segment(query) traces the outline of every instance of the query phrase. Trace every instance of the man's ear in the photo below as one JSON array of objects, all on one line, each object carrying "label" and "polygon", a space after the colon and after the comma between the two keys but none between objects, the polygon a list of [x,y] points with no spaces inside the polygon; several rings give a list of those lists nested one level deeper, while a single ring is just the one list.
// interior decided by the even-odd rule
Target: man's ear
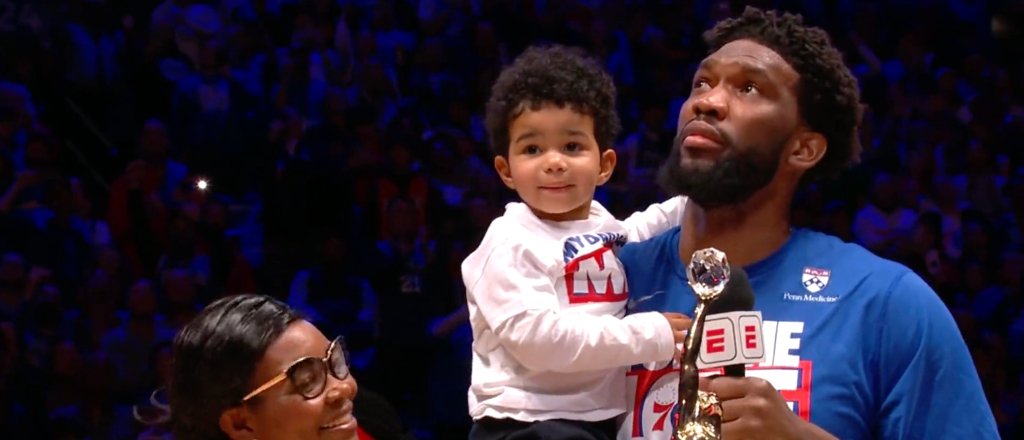
[{"label": "man's ear", "polygon": [[514,190],[516,189],[511,175],[510,165],[507,158],[499,155],[494,158],[494,167],[502,181],[508,188]]},{"label": "man's ear", "polygon": [[797,134],[794,145],[791,149],[786,161],[791,167],[805,172],[815,166],[824,156],[827,151],[827,141],[823,135],[813,131],[808,130]]},{"label": "man's ear", "polygon": [[219,419],[219,426],[224,433],[233,440],[255,440],[255,433],[249,421],[249,413],[241,407],[234,407],[226,410],[222,413]]},{"label": "man's ear", "polygon": [[600,160],[600,166],[599,177],[597,181],[597,185],[602,185],[609,181],[613,174],[617,161],[617,155],[613,149],[609,148],[609,149],[601,153]]}]

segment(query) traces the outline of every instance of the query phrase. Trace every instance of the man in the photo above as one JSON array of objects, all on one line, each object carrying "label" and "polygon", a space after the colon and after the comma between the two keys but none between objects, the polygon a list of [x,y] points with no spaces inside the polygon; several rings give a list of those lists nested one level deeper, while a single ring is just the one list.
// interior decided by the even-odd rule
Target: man
[{"label": "man", "polygon": [[[714,246],[748,272],[764,322],[766,363],[747,368],[747,378],[702,378],[701,388],[718,394],[723,406],[724,439],[918,439],[947,438],[998,439],[995,423],[967,349],[953,319],[931,288],[906,267],[877,257],[861,247],[819,233],[791,228],[789,215],[792,198],[802,183],[833,175],[856,161],[860,151],[857,129],[860,112],[857,83],[822,29],[804,27],[801,17],[748,8],[740,18],[722,21],[704,36],[712,51],[696,72],[690,97],[681,108],[678,137],[661,176],[666,189],[691,199],[681,227],[650,240],[625,247],[619,255],[628,275],[630,292],[644,310],[691,313],[696,299],[686,283],[684,267],[695,250]],[[628,374],[630,412],[620,427],[618,439],[669,439],[678,369],[636,366]]]}]

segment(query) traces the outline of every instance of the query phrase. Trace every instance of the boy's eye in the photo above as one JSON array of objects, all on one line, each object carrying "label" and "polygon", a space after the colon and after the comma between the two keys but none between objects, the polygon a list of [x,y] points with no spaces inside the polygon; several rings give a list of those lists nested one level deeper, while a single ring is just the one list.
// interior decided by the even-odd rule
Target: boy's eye
[{"label": "boy's eye", "polygon": [[578,151],[583,147],[577,143],[570,143],[566,145],[566,150],[572,152]]},{"label": "boy's eye", "polygon": [[540,148],[538,146],[532,145],[531,146],[527,146],[524,150],[525,154],[537,154],[540,152]]}]

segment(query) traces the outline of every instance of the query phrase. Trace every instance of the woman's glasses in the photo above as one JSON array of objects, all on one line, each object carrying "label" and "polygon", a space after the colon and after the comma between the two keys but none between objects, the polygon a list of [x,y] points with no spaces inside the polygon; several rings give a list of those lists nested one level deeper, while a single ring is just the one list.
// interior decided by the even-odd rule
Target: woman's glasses
[{"label": "woman's glasses", "polygon": [[286,379],[290,382],[296,391],[306,399],[313,399],[322,394],[326,386],[328,372],[339,380],[345,380],[349,375],[349,369],[343,337],[339,336],[330,344],[325,357],[307,357],[297,360],[281,373],[271,379],[251,392],[243,398],[243,403]]}]

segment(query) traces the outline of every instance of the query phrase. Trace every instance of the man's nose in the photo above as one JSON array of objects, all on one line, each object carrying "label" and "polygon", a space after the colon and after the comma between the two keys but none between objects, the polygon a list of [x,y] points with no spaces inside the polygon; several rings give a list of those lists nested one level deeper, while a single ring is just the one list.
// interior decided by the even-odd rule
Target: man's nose
[{"label": "man's nose", "polygon": [[728,98],[725,90],[719,86],[700,94],[690,100],[693,115],[699,117],[712,118],[718,120],[724,119],[728,110]]}]

